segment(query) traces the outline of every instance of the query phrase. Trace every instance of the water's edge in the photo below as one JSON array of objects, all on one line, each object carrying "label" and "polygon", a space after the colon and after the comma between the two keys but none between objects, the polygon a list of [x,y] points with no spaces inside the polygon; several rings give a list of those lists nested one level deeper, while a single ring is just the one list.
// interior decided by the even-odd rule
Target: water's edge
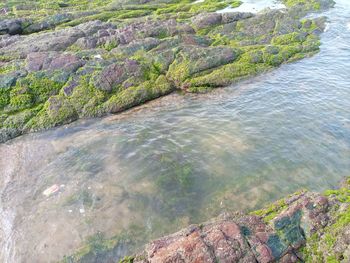
[{"label": "water's edge", "polygon": [[350,52],[350,8],[348,0],[339,0],[335,8],[323,14],[329,18],[327,29],[321,36],[321,48],[319,53],[310,58],[281,66],[277,69],[238,83],[230,87],[214,90],[208,94],[184,96],[174,93],[119,114],[99,119],[80,120],[74,123],[42,132],[24,135],[0,145],[0,165],[1,169],[0,192],[0,258],[10,263],[25,259],[36,263],[34,252],[41,260],[54,261],[53,254],[83,256],[74,252],[83,245],[97,255],[97,262],[105,259],[101,251],[114,258],[120,258],[153,239],[173,232],[193,223],[199,223],[223,212],[236,210],[253,211],[300,189],[305,188],[319,192],[336,187],[341,179],[349,175],[350,167],[350,75],[348,71]]}]

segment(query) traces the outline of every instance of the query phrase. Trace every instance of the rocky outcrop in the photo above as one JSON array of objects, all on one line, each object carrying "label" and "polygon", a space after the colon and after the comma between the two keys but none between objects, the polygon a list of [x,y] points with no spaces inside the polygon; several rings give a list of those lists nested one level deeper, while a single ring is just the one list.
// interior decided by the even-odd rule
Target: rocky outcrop
[{"label": "rocky outcrop", "polygon": [[325,195],[303,191],[290,196],[283,200],[279,201],[267,208],[247,215],[241,213],[227,214],[222,215],[218,218],[200,225],[193,225],[172,235],[161,238],[146,245],[145,250],[134,257],[123,260],[136,263],[179,262],[257,262],[265,263],[272,262],[281,262],[285,263],[298,262],[350,262],[350,241],[349,237],[350,221],[350,179],[339,190],[326,191]]},{"label": "rocky outcrop", "polygon": [[113,27],[113,26],[107,23],[103,23],[100,21],[92,21],[76,26],[77,27],[63,29],[52,32],[47,32],[35,35],[24,36],[16,39],[16,41],[4,45],[4,47],[0,49],[0,55],[4,55],[21,58],[25,59],[28,54],[35,52],[61,51],[65,51],[68,47],[75,43],[78,39],[86,36],[95,34],[100,30],[108,28]]},{"label": "rocky outcrop", "polygon": [[270,70],[282,64],[313,55],[319,50],[319,36],[325,29],[325,18],[300,19],[308,10],[318,11],[332,6],[333,0],[283,0],[288,7],[284,10],[266,10],[258,14],[234,12],[230,13],[220,13],[214,12],[230,5],[237,6],[240,2],[226,0],[197,2],[165,0],[135,1],[105,1],[103,5],[97,0],[77,4],[74,0],[68,0],[61,4],[51,3],[46,5],[41,2],[30,5],[20,1],[11,8],[4,4],[4,11],[0,15],[0,118],[5,121],[0,122],[0,143],[24,133],[45,129],[68,123],[80,118],[97,117],[119,112],[169,93],[177,89],[187,92],[207,92],[213,88],[227,86],[238,80]]},{"label": "rocky outcrop", "polygon": [[6,19],[1,21],[0,22],[0,35],[4,35],[7,34],[12,35],[21,34],[23,31],[22,25],[23,21],[20,19]]}]

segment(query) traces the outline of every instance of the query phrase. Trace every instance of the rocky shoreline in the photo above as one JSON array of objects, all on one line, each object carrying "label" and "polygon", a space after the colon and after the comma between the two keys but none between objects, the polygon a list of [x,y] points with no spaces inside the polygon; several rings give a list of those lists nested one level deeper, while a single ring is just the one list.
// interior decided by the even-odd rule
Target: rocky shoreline
[{"label": "rocky shoreline", "polygon": [[[264,209],[245,214],[240,212],[223,214],[217,218],[203,224],[193,225],[174,234],[155,240],[146,245],[143,251],[134,256],[125,257],[120,263],[193,262],[257,262],[261,263],[276,262],[286,263],[303,262],[336,262],[345,263],[350,261],[350,179],[346,179],[341,185],[339,189],[326,191],[322,194],[310,192],[305,190],[300,191],[274,203]],[[121,245],[116,240],[101,240],[97,243],[84,247],[75,254],[67,258],[62,262],[115,262],[115,249]]]},{"label": "rocky shoreline", "polygon": [[[268,9],[256,14],[239,12],[221,13],[216,11],[232,6],[239,6],[241,2],[233,0],[205,0],[201,2],[186,0],[93,0],[88,4],[74,0],[52,1],[46,5],[38,1],[27,2],[9,1],[0,4],[0,144],[20,135],[63,125],[84,118],[100,117],[120,112],[179,90],[182,94],[207,92],[214,88],[227,86],[238,81],[273,69],[283,64],[311,56],[319,51],[320,35],[326,28],[326,17],[304,18],[306,14],[326,10],[334,5],[333,0],[282,0],[287,8],[280,10]],[[329,190],[323,194],[301,191],[275,203],[264,209],[247,214],[241,212],[224,214],[206,223],[191,226],[176,233],[151,242],[138,254],[124,258],[121,262],[284,262],[340,262],[345,263],[350,261],[350,179],[337,190]],[[142,241],[144,229],[140,228],[107,240],[99,232],[74,254],[65,257],[62,262],[117,262],[125,245],[135,249]]]},{"label": "rocky shoreline", "polygon": [[88,4],[73,0],[46,3],[37,2],[20,4],[11,0],[0,4],[0,143],[25,133],[42,130],[69,123],[81,118],[99,117],[120,112],[175,91],[204,93],[214,88],[228,86],[235,82],[277,67],[282,64],[297,60],[315,54],[319,49],[319,35],[324,31],[326,18],[322,17],[312,19],[302,18],[309,12],[321,11],[334,6],[333,0],[282,0],[286,7],[282,10],[267,9],[259,14],[234,12],[222,13],[215,12],[230,6],[239,6],[241,2],[228,0],[195,2],[188,0],[175,1],[155,0],[142,1],[138,0],[92,1]]},{"label": "rocky shoreline", "polygon": [[285,263],[298,262],[350,262],[350,180],[348,180],[339,191],[326,191],[325,195],[304,191],[297,193],[277,202],[266,209],[253,212],[249,215],[237,213],[232,215],[226,214],[212,221],[199,225],[194,225],[172,235],[154,241],[147,245],[145,251],[134,258],[133,262],[254,262],[281,262]]}]

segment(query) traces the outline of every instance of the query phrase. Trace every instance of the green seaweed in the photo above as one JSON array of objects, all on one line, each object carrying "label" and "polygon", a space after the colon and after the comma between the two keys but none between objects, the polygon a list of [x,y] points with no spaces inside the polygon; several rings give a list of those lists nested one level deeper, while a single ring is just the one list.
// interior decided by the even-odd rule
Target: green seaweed
[{"label": "green seaweed", "polygon": [[282,199],[272,204],[265,208],[255,211],[251,212],[251,214],[256,215],[262,217],[265,222],[269,222],[273,219],[282,211],[286,208],[287,208],[287,206],[284,199]]},{"label": "green seaweed", "polygon": [[111,98],[106,102],[102,106],[103,111],[116,113],[130,108],[134,106],[138,105],[150,100],[167,94],[173,91],[174,89],[172,84],[168,82],[165,76],[162,75],[157,78],[158,79],[154,82],[150,80],[145,82],[138,86],[130,87],[126,89],[121,91],[115,95],[111,96]]}]

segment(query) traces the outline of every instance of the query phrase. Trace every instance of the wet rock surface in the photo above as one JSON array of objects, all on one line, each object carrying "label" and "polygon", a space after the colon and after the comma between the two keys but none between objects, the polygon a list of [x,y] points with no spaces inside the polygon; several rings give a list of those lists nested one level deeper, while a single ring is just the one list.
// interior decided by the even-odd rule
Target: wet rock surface
[{"label": "wet rock surface", "polygon": [[[283,10],[266,10],[258,14],[234,12],[230,13],[220,13],[214,12],[229,6],[239,6],[239,1],[207,1],[196,3],[185,1],[123,1],[119,0],[103,2],[95,0],[88,5],[71,0],[64,3],[55,2],[46,5],[36,2],[31,5],[25,3],[11,2],[1,4],[0,25],[0,115],[3,120],[10,117],[11,121],[0,123],[1,138],[2,142],[24,133],[40,130],[68,123],[80,118],[97,117],[119,112],[180,89],[189,92],[206,92],[213,88],[227,86],[238,80],[264,72],[285,63],[306,57],[319,51],[319,34],[325,30],[325,18],[306,19],[302,18],[308,11],[320,11],[333,5],[331,0],[315,0],[311,2],[284,0],[287,8]],[[24,111],[31,112],[24,122],[22,117]]]}]

